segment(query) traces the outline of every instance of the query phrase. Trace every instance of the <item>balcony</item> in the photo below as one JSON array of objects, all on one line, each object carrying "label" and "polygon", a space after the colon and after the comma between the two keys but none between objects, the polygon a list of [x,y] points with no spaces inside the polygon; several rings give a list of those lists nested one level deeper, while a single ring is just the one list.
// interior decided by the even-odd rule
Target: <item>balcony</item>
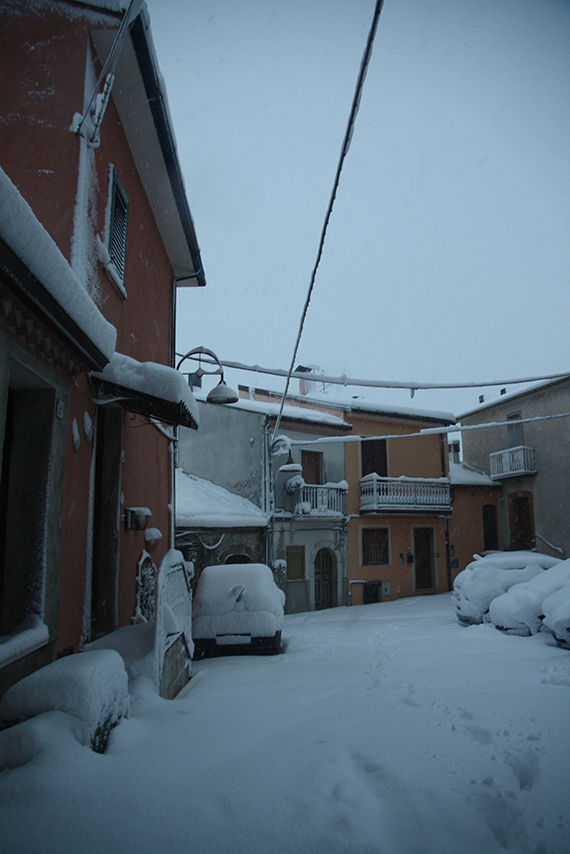
[{"label": "balcony", "polygon": [[384,478],[374,474],[370,474],[360,480],[360,513],[383,512],[418,513],[451,512],[451,492],[450,483],[445,479],[436,479]]},{"label": "balcony", "polygon": [[535,455],[535,449],[527,446],[518,446],[490,454],[490,475],[492,479],[502,479],[519,476],[536,474]]},{"label": "balcony", "polygon": [[346,515],[346,496],[348,485],[344,482],[339,484],[313,485],[304,484],[297,490],[294,515],[308,515],[326,517]]}]

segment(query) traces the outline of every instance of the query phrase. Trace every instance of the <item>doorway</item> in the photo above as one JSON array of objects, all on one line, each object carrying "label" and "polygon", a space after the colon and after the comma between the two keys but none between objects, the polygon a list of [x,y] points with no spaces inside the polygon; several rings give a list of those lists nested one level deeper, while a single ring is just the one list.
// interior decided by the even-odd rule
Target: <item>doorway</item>
[{"label": "doorway", "polygon": [[415,573],[415,590],[424,590],[433,589],[435,586],[434,543],[434,532],[432,527],[418,527],[413,530]]},{"label": "doorway", "polygon": [[519,492],[509,496],[508,500],[510,535],[510,547],[514,550],[529,550],[535,548],[534,526],[532,496],[531,494],[527,492]]},{"label": "doorway", "polygon": [[332,551],[326,548],[321,548],[315,557],[314,576],[315,604],[315,610],[320,610],[333,607],[334,603],[334,583],[336,564],[336,559]]}]

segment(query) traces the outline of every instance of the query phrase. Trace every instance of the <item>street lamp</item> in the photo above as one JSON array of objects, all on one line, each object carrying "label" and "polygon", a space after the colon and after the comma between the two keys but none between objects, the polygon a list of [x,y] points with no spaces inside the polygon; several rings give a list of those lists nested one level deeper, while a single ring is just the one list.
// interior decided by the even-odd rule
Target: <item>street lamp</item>
[{"label": "street lamp", "polygon": [[[210,350],[204,347],[197,347],[182,356],[176,366],[178,371],[185,360],[191,358],[197,358],[199,363],[198,368],[192,374],[200,379],[204,374],[208,375],[220,375],[220,381],[218,385],[207,394],[207,402],[217,404],[228,404],[237,402],[239,398],[236,392],[225,384],[222,365],[218,357]],[[212,370],[208,370],[202,367],[202,356],[208,356],[216,362],[218,366]]]}]

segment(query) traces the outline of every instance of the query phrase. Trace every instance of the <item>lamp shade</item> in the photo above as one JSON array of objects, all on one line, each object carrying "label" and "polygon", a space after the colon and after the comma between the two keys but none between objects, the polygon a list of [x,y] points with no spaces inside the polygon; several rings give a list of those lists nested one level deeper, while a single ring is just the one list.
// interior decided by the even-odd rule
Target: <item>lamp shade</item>
[{"label": "lamp shade", "polygon": [[228,404],[237,402],[239,398],[236,392],[225,384],[222,378],[219,384],[208,393],[207,398],[207,402],[217,404]]}]

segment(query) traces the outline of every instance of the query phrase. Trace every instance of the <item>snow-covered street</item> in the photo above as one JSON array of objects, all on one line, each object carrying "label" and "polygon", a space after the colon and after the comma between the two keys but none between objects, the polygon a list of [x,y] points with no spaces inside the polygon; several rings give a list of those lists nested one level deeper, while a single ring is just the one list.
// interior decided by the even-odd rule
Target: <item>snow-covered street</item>
[{"label": "snow-covered street", "polygon": [[0,774],[0,822],[3,854],[43,852],[170,852],[183,854],[268,854],[356,852],[363,854],[520,852],[524,854],[566,854],[570,849],[570,740],[568,717],[570,694],[570,656],[544,632],[528,638],[504,635],[488,624],[463,629],[457,622],[449,594],[285,617],[286,654],[273,657],[227,657],[195,663],[193,679],[174,701],[161,700],[142,678],[132,686],[132,715],[114,730],[107,752],[100,756],[77,744],[54,712],[46,717],[45,746],[29,764]]}]

